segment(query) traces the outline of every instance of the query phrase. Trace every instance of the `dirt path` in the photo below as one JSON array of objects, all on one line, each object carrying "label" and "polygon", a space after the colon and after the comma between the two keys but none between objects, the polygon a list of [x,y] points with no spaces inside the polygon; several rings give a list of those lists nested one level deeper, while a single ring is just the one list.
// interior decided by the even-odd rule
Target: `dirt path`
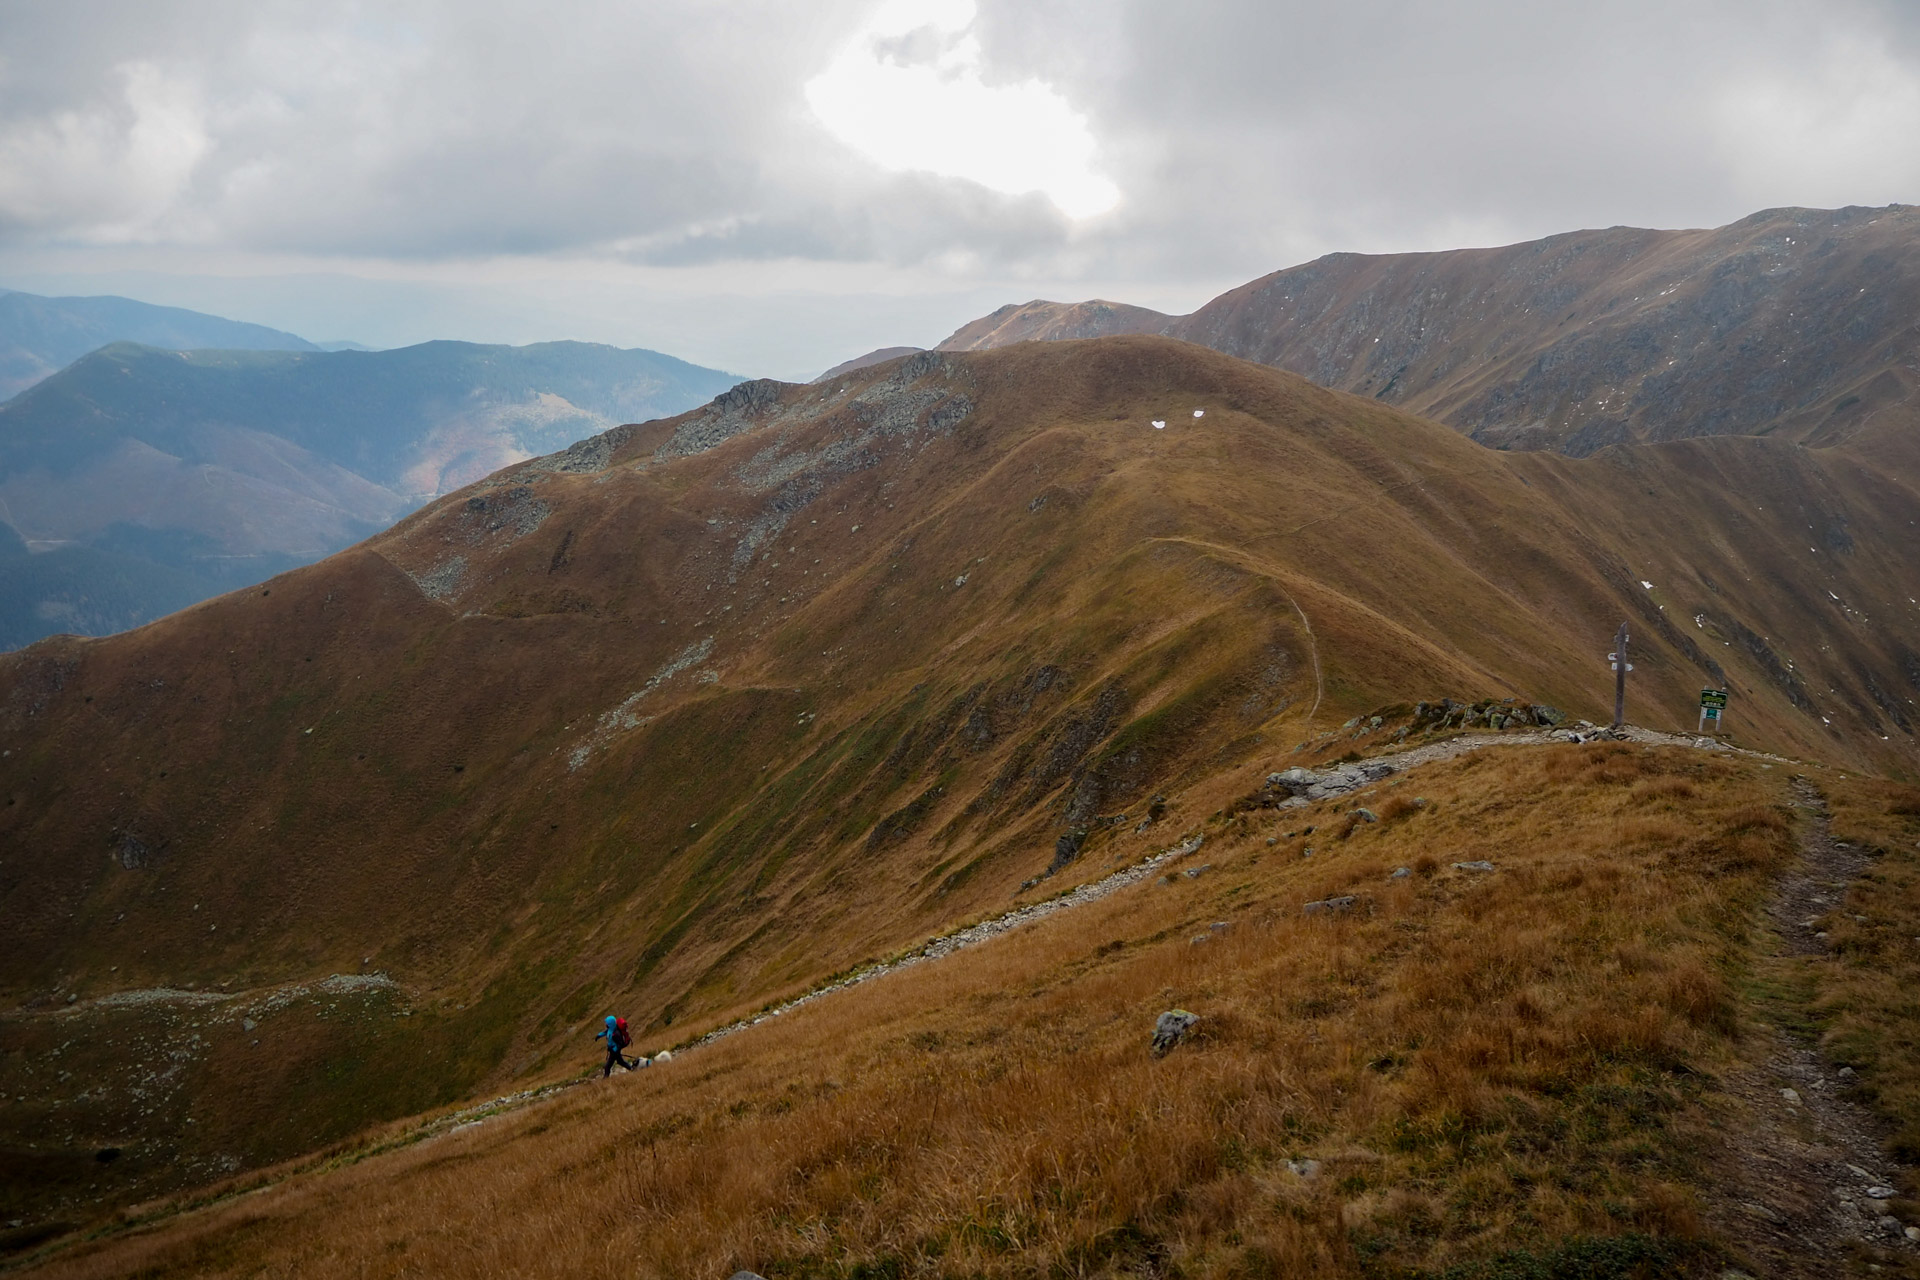
[{"label": "dirt path", "polygon": [[[1910,1273],[1920,1262],[1920,1227],[1908,1227],[1885,1205],[1903,1169],[1884,1154],[1885,1124],[1854,1096],[1842,1067],[1824,1060],[1807,1034],[1777,1025],[1765,1028],[1766,1060],[1723,1081],[1736,1102],[1738,1120],[1730,1139],[1734,1175],[1709,1198],[1711,1212],[1765,1280],[1824,1280],[1835,1276]],[[1865,853],[1832,839],[1825,800],[1809,782],[1795,778],[1792,798],[1807,822],[1801,860],[1780,879],[1767,911],[1777,939],[1775,960],[1789,970],[1807,963],[1830,964],[1820,918],[1843,905],[1848,887],[1871,862]]]}]

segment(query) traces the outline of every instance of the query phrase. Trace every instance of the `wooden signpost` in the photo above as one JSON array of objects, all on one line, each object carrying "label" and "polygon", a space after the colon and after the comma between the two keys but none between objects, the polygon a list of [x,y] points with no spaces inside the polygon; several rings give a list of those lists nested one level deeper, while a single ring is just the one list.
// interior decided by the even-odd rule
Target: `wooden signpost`
[{"label": "wooden signpost", "polygon": [[1616,674],[1616,691],[1614,715],[1612,728],[1617,731],[1623,729],[1625,722],[1624,716],[1626,676],[1633,668],[1627,660],[1629,638],[1628,623],[1622,622],[1615,639],[1615,650],[1606,656]]},{"label": "wooden signpost", "polygon": [[1700,717],[1698,731],[1705,733],[1710,722],[1716,731],[1720,728],[1729,699],[1728,691],[1709,689],[1700,690]]}]

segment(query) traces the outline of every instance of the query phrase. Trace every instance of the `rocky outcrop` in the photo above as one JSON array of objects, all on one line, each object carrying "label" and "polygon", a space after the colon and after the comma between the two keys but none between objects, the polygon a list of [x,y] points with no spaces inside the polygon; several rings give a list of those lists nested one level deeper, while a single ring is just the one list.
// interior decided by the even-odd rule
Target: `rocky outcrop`
[{"label": "rocky outcrop", "polygon": [[1295,767],[1269,775],[1260,791],[1235,808],[1290,808],[1303,806],[1312,801],[1344,794],[1379,781],[1396,772],[1393,765],[1377,761],[1363,761],[1336,765],[1324,771]]}]

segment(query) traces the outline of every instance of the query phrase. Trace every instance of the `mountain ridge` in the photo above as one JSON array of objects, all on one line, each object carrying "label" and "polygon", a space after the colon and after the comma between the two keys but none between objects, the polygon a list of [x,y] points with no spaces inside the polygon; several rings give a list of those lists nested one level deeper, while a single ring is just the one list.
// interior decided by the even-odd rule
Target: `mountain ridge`
[{"label": "mountain ridge", "polygon": [[[1611,707],[1605,648],[1622,616],[1634,629],[1629,715],[1650,727],[1687,730],[1700,686],[1731,687],[1740,741],[1856,767],[1915,772],[1914,565],[1899,549],[1920,508],[1913,486],[1848,450],[1738,436],[1614,448],[1590,458],[1488,450],[1437,424],[1183,342],[1126,337],[908,356],[821,386],[746,382],[685,415],[619,429],[511,467],[429,505],[352,550],[116,638],[49,640],[0,660],[0,843],[0,922],[20,943],[0,959],[0,991],[29,1009],[131,989],[315,983],[328,974],[387,974],[346,1023],[267,1024],[311,1057],[363,1064],[336,1081],[295,1071],[273,1084],[239,1044],[202,1053],[153,1149],[256,1164],[473,1091],[556,1070],[583,1019],[612,1004],[655,1038],[747,1011],[952,923],[1088,879],[1198,817],[1287,763],[1321,763],[1420,731],[1414,703],[1545,703],[1596,719]],[[6,1080],[79,1167],[115,1121],[112,1089],[77,1111],[45,1081]],[[206,1098],[244,1086],[255,1101],[223,1118]],[[255,1132],[297,1090],[297,1121]]]},{"label": "mountain ridge", "polygon": [[306,339],[269,327],[175,307],[162,306],[116,296],[50,297],[0,288],[0,403],[60,370],[88,352],[115,341],[130,341],[165,349],[262,349],[308,351],[321,349]]},{"label": "mountain ridge", "polygon": [[1919,335],[1904,318],[1920,307],[1920,209],[1897,206],[1764,210],[1721,228],[1672,232],[1623,227],[1566,233],[1497,248],[1372,255],[1337,253],[1249,281],[1182,317],[1101,302],[1010,306],[959,329],[936,349],[957,350],[1115,332],[1159,333],[1298,373],[1322,385],[1372,396],[1446,423],[1494,447],[1588,454],[1615,442],[1668,440],[1703,434],[1786,434],[1815,444],[1876,435],[1903,449],[1920,423]]}]

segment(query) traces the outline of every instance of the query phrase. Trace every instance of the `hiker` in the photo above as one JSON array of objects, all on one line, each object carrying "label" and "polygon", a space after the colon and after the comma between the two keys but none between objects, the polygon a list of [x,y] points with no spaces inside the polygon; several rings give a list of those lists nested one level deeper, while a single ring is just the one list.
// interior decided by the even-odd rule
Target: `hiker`
[{"label": "hiker", "polygon": [[609,1076],[613,1067],[617,1063],[629,1072],[635,1069],[638,1064],[625,1058],[621,1050],[632,1043],[625,1019],[607,1015],[604,1029],[595,1036],[596,1041],[604,1038],[607,1042],[607,1056],[603,1069],[603,1078]]}]

